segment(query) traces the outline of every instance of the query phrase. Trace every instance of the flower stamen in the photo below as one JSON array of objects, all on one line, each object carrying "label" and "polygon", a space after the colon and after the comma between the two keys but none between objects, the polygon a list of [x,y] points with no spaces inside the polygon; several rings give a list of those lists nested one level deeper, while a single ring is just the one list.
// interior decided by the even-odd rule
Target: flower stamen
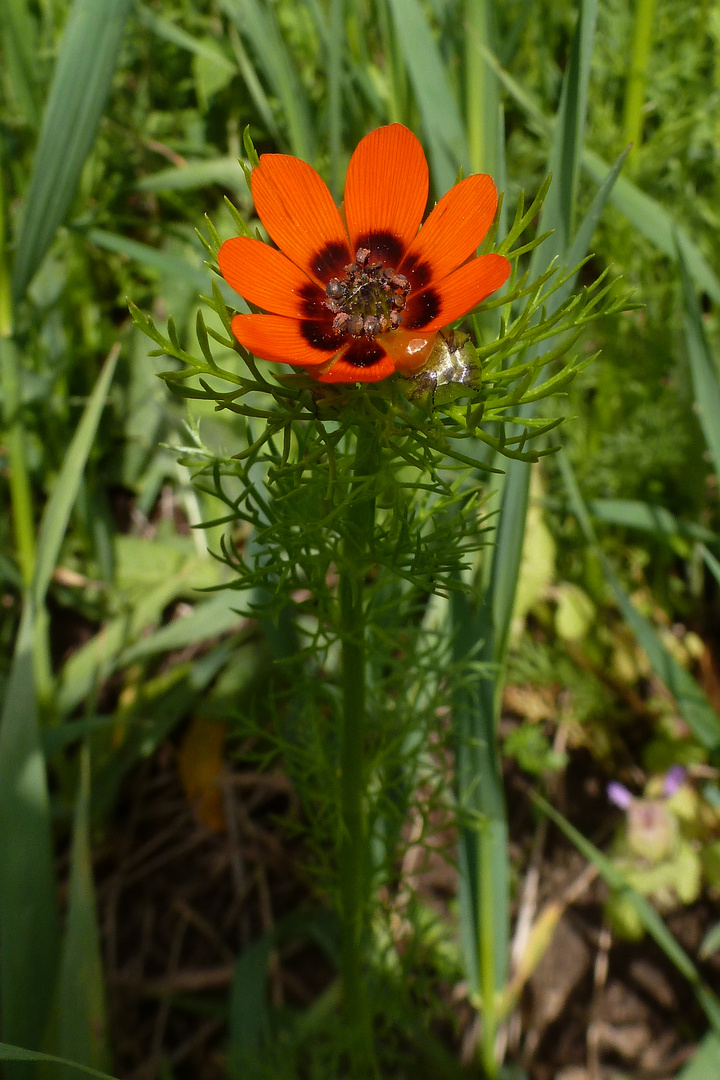
[{"label": "flower stamen", "polygon": [[325,306],[334,314],[332,326],[335,333],[339,335],[348,334],[355,338],[365,337],[372,342],[378,335],[398,328],[402,321],[401,313],[405,308],[410,286],[408,279],[391,267],[384,267],[382,263],[369,261],[371,253],[369,249],[359,247],[355,254],[355,260],[344,268],[344,276],[340,279],[334,276],[327,285]]}]

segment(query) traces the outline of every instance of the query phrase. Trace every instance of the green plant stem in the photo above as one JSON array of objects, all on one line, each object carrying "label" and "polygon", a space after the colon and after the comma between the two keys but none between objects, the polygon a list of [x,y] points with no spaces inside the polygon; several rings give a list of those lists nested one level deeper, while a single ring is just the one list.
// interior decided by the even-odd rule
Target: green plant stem
[{"label": "green plant stem", "polygon": [[493,29],[493,13],[491,0],[467,0],[466,9],[466,103],[469,157],[471,172],[486,172],[496,177],[498,166],[498,134],[499,94],[497,77],[485,58],[480,46],[491,52],[496,52]]},{"label": "green plant stem", "polygon": [[[348,532],[345,540],[339,587],[342,646],[342,728],[340,757],[341,779],[341,829],[339,857],[342,937],[341,967],[346,1010],[351,1031],[353,1073],[364,1080],[371,1072],[373,1059],[372,1040],[363,957],[367,928],[368,896],[368,842],[365,803],[367,780],[365,767],[366,683],[364,582],[368,569],[375,514],[375,496],[370,487],[377,468],[377,441],[375,432],[369,424],[358,431],[353,480],[356,495],[348,511]],[[368,491],[363,490],[369,479]]]},{"label": "green plant stem", "polygon": [[9,467],[9,483],[18,562],[24,585],[29,588],[33,575],[35,560],[35,540],[31,491],[25,453],[25,438],[21,417],[20,364],[13,337],[13,317],[11,283],[6,251],[6,218],[3,176],[0,168],[0,375],[4,405],[3,427]]},{"label": "green plant stem", "polygon": [[633,147],[629,160],[630,165],[636,157],[642,134],[642,116],[645,94],[645,81],[651,45],[653,23],[656,0],[637,0],[635,15],[632,49],[624,102],[623,127],[624,144],[632,143]]}]

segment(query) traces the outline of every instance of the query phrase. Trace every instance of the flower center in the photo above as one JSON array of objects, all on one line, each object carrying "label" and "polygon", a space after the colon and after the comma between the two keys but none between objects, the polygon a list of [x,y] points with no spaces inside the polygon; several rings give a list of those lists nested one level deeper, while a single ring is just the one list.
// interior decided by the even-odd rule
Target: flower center
[{"label": "flower center", "polygon": [[380,334],[399,328],[411,285],[405,276],[379,262],[369,262],[370,250],[360,247],[356,252],[354,261],[345,267],[342,279],[332,278],[326,288],[327,299],[324,304],[334,315],[332,326],[336,334],[349,334],[356,339],[364,336],[371,341]]}]

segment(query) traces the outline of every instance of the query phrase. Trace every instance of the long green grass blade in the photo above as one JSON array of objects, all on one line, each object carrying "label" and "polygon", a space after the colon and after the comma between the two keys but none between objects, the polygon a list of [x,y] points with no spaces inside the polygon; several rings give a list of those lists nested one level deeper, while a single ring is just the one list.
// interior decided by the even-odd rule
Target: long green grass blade
[{"label": "long green grass blade", "polygon": [[[89,821],[90,803],[90,750],[85,746],[81,752],[79,781],[74,821],[68,899],[67,924],[63,940],[53,1015],[51,1047],[63,1058],[97,1069],[108,1067],[109,1059],[106,1038],[106,1023],[102,966],[92,870]],[[70,1069],[59,1070],[62,1076],[69,1075]],[[53,1080],[58,1076],[58,1069],[52,1069]],[[49,1070],[40,1070],[47,1075]]]},{"label": "long green grass blade", "polygon": [[215,184],[219,184],[234,192],[247,196],[247,186],[244,175],[237,158],[231,157],[220,157],[194,161],[189,160],[185,166],[164,168],[140,178],[136,185],[138,190],[158,192],[167,191],[181,191],[192,190]]},{"label": "long green grass blade", "polygon": [[290,150],[295,155],[307,161],[313,161],[315,143],[310,117],[307,95],[296,73],[297,66],[281,34],[273,6],[261,3],[257,0],[221,0],[221,6],[249,43],[257,59],[257,70],[261,72],[278,100]]},{"label": "long green grass blade", "polygon": [[720,479],[720,377],[717,364],[704,330],[700,308],[695,290],[691,281],[681,239],[678,239],[677,250],[684,295],[684,319],[685,337],[689,358],[696,406],[705,439],[712,458],[716,476]]},{"label": "long green grass blade", "polygon": [[720,538],[710,530],[693,522],[686,522],[678,519],[664,507],[635,500],[613,499],[596,499],[588,504],[592,515],[602,521],[659,535],[687,537],[691,539],[707,543],[717,542]]},{"label": "long green grass blade", "polygon": [[116,347],[109,354],[69,448],[41,521],[34,577],[24,608],[0,722],[0,997],[3,1039],[30,1047],[37,1046],[47,1019],[55,979],[58,939],[49,801],[39,733],[33,657],[37,622],[41,618],[46,593],[102,411],[119,352]]},{"label": "long green grass blade", "polygon": [[[455,657],[467,656],[482,642],[479,658],[496,666],[496,677],[480,681],[471,699],[467,692],[453,701],[453,720],[456,727],[456,766],[460,816],[472,819],[460,832],[460,889],[461,923],[466,967],[473,990],[481,992],[483,1003],[483,1064],[489,1076],[495,1075],[494,1048],[495,1031],[494,996],[506,981],[509,932],[509,865],[507,851],[507,822],[496,732],[497,715],[502,693],[504,664],[526,529],[530,471],[526,463],[510,461],[502,488],[494,549],[482,604],[475,612],[465,597],[452,601]],[[590,63],[595,29],[596,0],[587,0],[581,6],[571,57],[562,90],[559,122],[555,130],[553,150],[555,197],[544,207],[539,230],[554,229],[554,243],[535,250],[530,274],[540,274],[556,255],[566,256],[571,234],[574,201],[584,129]],[[589,242],[612,185],[611,180],[600,191],[578,233],[577,248]]]},{"label": "long green grass blade", "polygon": [[62,223],[75,192],[82,167],[94,141],[96,130],[109,90],[131,0],[74,0],[63,36],[45,109],[17,244],[17,254],[13,276],[13,292],[16,300],[22,297],[28,284],[44,258],[58,227]]},{"label": "long green grass blade", "polygon": [[499,149],[497,135],[499,102],[499,89],[497,76],[485,57],[482,45],[492,52],[497,52],[497,34],[495,24],[495,10],[492,0],[466,0],[466,19],[467,23],[465,63],[466,85],[466,123],[468,135],[470,172],[487,172],[498,181]]},{"label": "long green grass blade", "polygon": [[597,0],[585,0],[579,5],[578,19],[567,70],[563,81],[549,164],[553,179],[542,209],[538,226],[540,232],[552,230],[552,235],[534,251],[531,260],[531,278],[545,270],[554,257],[567,254],[570,246],[586,119],[590,69],[597,13]]},{"label": "long green grass blade", "polygon": [[636,608],[600,547],[571,465],[565,454],[561,450],[557,457],[572,510],[576,517],[587,542],[595,553],[625,621],[629,624],[646,653],[655,673],[675,697],[682,716],[701,745],[712,751],[720,747],[720,717],[714,710],[700,686],[665,648],[653,626]]},{"label": "long green grass blade", "polygon": [[389,0],[396,34],[395,39],[402,54],[414,93],[428,150],[436,195],[441,196],[454,184],[459,168],[469,168],[464,127],[448,78],[445,64],[436,44],[424,9],[419,0]]},{"label": "long green grass blade", "polygon": [[100,1080],[116,1080],[110,1075],[100,1070],[47,1053],[33,1051],[0,1041],[0,1061],[46,1063],[69,1068]]}]

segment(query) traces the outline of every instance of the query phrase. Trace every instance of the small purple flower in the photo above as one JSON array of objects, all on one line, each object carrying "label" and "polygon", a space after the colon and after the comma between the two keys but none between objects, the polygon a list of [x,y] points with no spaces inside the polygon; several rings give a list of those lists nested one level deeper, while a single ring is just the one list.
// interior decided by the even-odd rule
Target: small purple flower
[{"label": "small purple flower", "polygon": [[664,779],[663,789],[665,797],[668,798],[675,794],[684,781],[686,776],[686,769],[681,765],[673,765],[667,772]]},{"label": "small purple flower", "polygon": [[627,811],[630,807],[633,801],[633,796],[629,790],[623,785],[616,781],[611,781],[607,786],[607,795],[610,801],[623,810]]}]

